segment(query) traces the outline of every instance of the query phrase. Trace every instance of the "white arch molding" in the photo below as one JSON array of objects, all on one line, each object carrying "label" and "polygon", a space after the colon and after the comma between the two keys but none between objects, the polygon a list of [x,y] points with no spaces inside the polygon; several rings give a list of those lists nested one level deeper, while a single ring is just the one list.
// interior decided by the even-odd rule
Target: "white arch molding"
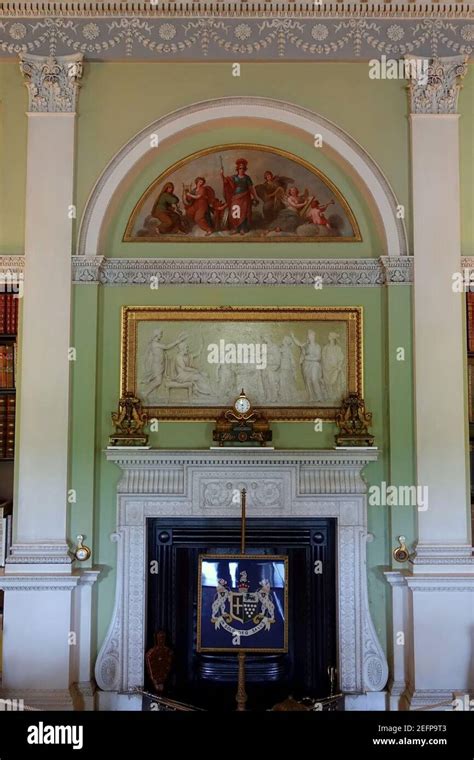
[{"label": "white arch molding", "polygon": [[100,176],[87,202],[80,226],[78,245],[78,255],[97,256],[107,253],[100,250],[102,235],[106,227],[108,212],[115,194],[129,175],[138,164],[146,160],[147,154],[154,154],[157,149],[151,147],[150,134],[158,133],[160,146],[168,139],[173,139],[190,129],[220,120],[243,119],[260,119],[297,129],[310,135],[312,142],[315,134],[321,134],[324,146],[335,153],[355,174],[375,210],[384,235],[385,256],[405,256],[408,252],[406,230],[403,220],[396,217],[398,204],[395,194],[383,172],[361,145],[333,123],[308,109],[289,103],[268,98],[246,96],[221,98],[200,102],[163,116],[142,130],[119,150]]}]

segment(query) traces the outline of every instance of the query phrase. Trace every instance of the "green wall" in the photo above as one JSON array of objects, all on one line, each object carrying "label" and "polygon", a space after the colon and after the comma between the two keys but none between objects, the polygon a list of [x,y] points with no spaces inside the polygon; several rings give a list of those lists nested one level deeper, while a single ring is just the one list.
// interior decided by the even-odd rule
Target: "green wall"
[{"label": "green wall", "polygon": [[463,81],[463,87],[459,95],[460,133],[461,166],[460,175],[461,197],[461,251],[464,256],[474,256],[474,63],[468,67],[468,73]]},{"label": "green wall", "polygon": [[[237,95],[260,95],[294,103],[312,109],[344,129],[368,151],[388,178],[400,202],[405,205],[407,225],[411,241],[409,141],[405,83],[397,80],[369,80],[367,63],[312,63],[282,62],[242,64],[241,77],[231,76],[231,63],[90,63],[86,61],[79,102],[76,198],[79,219],[96,180],[114,154],[139,131],[163,115],[191,103],[218,97]],[[0,64],[0,254],[22,254],[24,247],[25,188],[26,178],[27,94],[17,61],[4,59]],[[474,255],[474,76],[471,64],[459,98],[461,153],[462,230],[462,252],[466,255]],[[330,246],[318,244],[315,255],[331,255]],[[162,244],[159,251],[166,255],[176,255],[173,251]],[[130,208],[136,191],[132,189],[128,202]],[[206,137],[196,133],[197,144]],[[113,249],[108,255],[119,255]],[[346,255],[368,255],[358,252]]]},{"label": "green wall", "polygon": [[[116,486],[121,473],[115,465],[106,462],[103,451],[111,431],[110,412],[116,408],[119,392],[120,342],[120,310],[122,305],[362,305],[364,309],[364,347],[365,398],[372,413],[380,460],[366,468],[367,483],[413,483],[411,320],[411,287],[363,288],[261,287],[244,288],[162,287],[153,292],[147,287],[104,287],[81,285],[74,288],[74,343],[78,354],[73,369],[72,487],[78,491],[78,503],[71,506],[70,536],[84,531],[93,547],[93,563],[104,568],[98,587],[96,648],[100,647],[112,614],[115,585],[116,545],[109,540],[116,526]],[[201,100],[235,94],[268,96],[306,106],[335,122],[366,148],[387,175],[401,203],[409,210],[408,126],[405,91],[399,83],[369,81],[365,65],[325,64],[245,64],[240,80],[233,78],[228,64],[179,64],[173,66],[171,87],[169,65],[99,64],[87,65],[78,124],[77,204],[79,220],[91,189],[107,162],[139,130],[168,112]],[[265,144],[283,149],[314,163],[340,188],[356,214],[364,240],[360,243],[306,244],[245,245],[244,257],[360,257],[381,255],[382,244],[370,209],[351,176],[333,158],[289,130],[244,121],[200,128],[160,147],[152,161],[131,181],[117,203],[100,252],[110,256],[235,257],[235,245],[124,244],[121,239],[129,214],[145,188],[160,173],[185,155],[216,144],[238,142]],[[410,542],[413,538],[415,518],[412,508],[370,507],[368,528],[375,538],[368,546],[369,604],[382,645],[386,648],[389,590],[381,571],[390,565],[395,536],[403,532]],[[213,423],[161,422],[159,433],[151,435],[150,445],[162,448],[209,448]],[[273,424],[275,446],[282,448],[325,448],[333,446],[335,426],[328,422],[318,434],[311,423],[278,423]],[[394,353],[398,345],[406,346],[406,362],[397,363]]]},{"label": "green wall", "polygon": [[[367,64],[321,63],[242,63],[240,77],[233,77],[231,63],[182,63],[173,64],[88,64],[81,94],[78,133],[79,154],[77,184],[78,219],[99,172],[122,146],[139,131],[165,114],[193,103],[220,97],[252,95],[273,98],[309,108],[327,118],[345,130],[369,152],[388,177],[400,202],[406,206],[408,222],[409,195],[407,102],[403,82],[369,80]],[[207,137],[208,127],[203,123],[203,129],[194,128],[190,151],[187,142],[181,151],[167,144],[163,148],[170,157],[157,157],[155,176],[179,157],[212,143]],[[294,137],[287,149],[312,161],[315,149]],[[144,246],[150,251],[156,248],[160,255],[193,255],[189,252],[173,251],[173,245]],[[266,142],[257,131],[247,130],[243,122],[233,128],[232,133],[241,143],[246,132],[259,135],[258,143]],[[113,243],[112,250],[107,249],[107,255],[119,255],[121,230],[107,244]],[[344,255],[369,255],[362,246],[351,244]],[[317,244],[317,255],[333,255],[331,245]],[[133,187],[126,207],[131,210],[137,197],[137,190]],[[228,255],[225,245],[214,244],[215,255]],[[278,138],[291,140],[287,130],[278,131]],[[301,244],[298,251],[307,247],[314,256],[314,246]],[[274,248],[282,254],[286,244],[280,244]],[[131,255],[132,244],[126,244],[126,255]],[[373,255],[380,255],[380,245],[374,240],[377,249]],[[202,255],[202,246],[198,246],[198,255]]]},{"label": "green wall", "polygon": [[[374,431],[381,459],[365,468],[368,484],[379,484],[382,480],[412,484],[413,447],[412,442],[410,304],[411,287],[394,285],[389,288],[328,288],[318,291],[311,287],[255,287],[249,288],[163,287],[154,292],[139,286],[99,288],[95,285],[79,285],[74,288],[74,344],[78,349],[73,371],[73,385],[72,486],[79,493],[78,504],[71,506],[71,536],[84,531],[93,545],[93,562],[106,570],[98,585],[98,614],[97,645],[101,643],[112,613],[115,583],[116,546],[109,537],[116,527],[116,486],[121,473],[114,464],[106,462],[103,450],[112,431],[110,414],[116,407],[119,394],[120,360],[120,312],[122,305],[329,305],[362,305],[364,309],[364,366],[366,402],[374,417]],[[368,546],[369,601],[377,631],[385,647],[387,633],[386,612],[389,591],[381,570],[389,564],[394,535],[403,532],[411,542],[414,535],[414,514],[408,507],[386,508],[369,507],[369,530],[376,537]],[[159,432],[150,434],[151,446],[161,448],[208,448],[211,443],[212,422],[161,422]],[[331,448],[334,444],[334,423],[324,423],[322,432],[315,432],[313,423],[280,423],[272,424],[275,446],[279,448]],[[98,325],[97,384],[94,375],[95,358],[84,338],[93,339]],[[396,344],[406,346],[406,361],[394,366],[393,350]],[[404,463],[400,471],[394,471],[390,451],[399,453]],[[396,337],[392,347],[386,342],[389,323],[396,327]],[[389,422],[389,405],[393,391],[395,411],[392,431]],[[92,454],[90,426],[96,424],[95,458]],[[388,385],[389,369],[393,375],[392,388]],[[92,512],[93,500],[97,508]]]},{"label": "green wall", "polygon": [[[360,305],[364,306],[365,398],[374,418],[374,431],[381,459],[365,469],[368,484],[390,483],[407,485],[413,483],[413,401],[411,343],[411,286],[397,285],[381,288],[364,288],[254,287],[249,288],[163,287],[153,292],[144,287],[106,287],[83,285],[74,287],[73,343],[78,353],[72,370],[71,487],[77,490],[77,503],[70,505],[69,536],[84,532],[93,548],[93,563],[104,568],[98,587],[96,649],[101,645],[112,612],[115,583],[116,547],[108,538],[116,526],[116,486],[120,471],[102,454],[111,430],[110,413],[116,406],[119,392],[120,312],[121,305]],[[230,63],[86,63],[79,101],[75,195],[78,222],[74,226],[74,240],[89,193],[109,161],[135,134],[167,113],[205,99],[236,95],[270,97],[306,107],[334,122],[364,147],[384,172],[405,210],[408,233],[411,242],[409,127],[405,82],[369,80],[367,63],[243,63],[239,79],[232,76]],[[235,257],[236,245],[124,244],[121,237],[130,211],[151,180],[181,157],[217,143],[244,142],[273,145],[314,163],[338,185],[356,214],[363,236],[362,243],[320,244],[245,244],[244,257],[367,257],[380,255],[382,246],[371,210],[352,176],[336,160],[287,128],[274,128],[244,120],[200,129],[163,144],[152,161],[129,184],[119,199],[104,240],[104,254],[110,256]],[[0,254],[23,254],[26,174],[27,95],[17,62],[0,63]],[[403,533],[411,544],[415,534],[416,513],[409,507],[369,507],[369,528],[375,539],[368,546],[369,602],[382,645],[386,646],[389,615],[389,590],[381,570],[392,564],[391,553],[396,537]],[[474,73],[471,66],[459,98],[461,155],[462,227],[462,253],[474,256]],[[207,448],[210,444],[212,423],[161,423],[159,434],[151,434],[151,445],[165,448]],[[333,446],[334,426],[326,423],[322,433],[316,433],[312,423],[274,423],[274,445],[283,448],[322,448]],[[406,349],[404,362],[396,359],[399,347]],[[54,166],[48,179],[54,182]]]},{"label": "green wall", "polygon": [[27,107],[27,92],[17,63],[0,63],[0,255],[24,254],[25,203],[26,169],[27,121],[25,114]]}]

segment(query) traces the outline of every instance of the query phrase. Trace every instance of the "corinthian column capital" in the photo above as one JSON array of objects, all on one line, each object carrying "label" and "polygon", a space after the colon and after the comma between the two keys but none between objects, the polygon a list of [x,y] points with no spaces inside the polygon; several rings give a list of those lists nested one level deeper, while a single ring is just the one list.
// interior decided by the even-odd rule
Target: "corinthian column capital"
[{"label": "corinthian column capital", "polygon": [[82,54],[76,54],[69,56],[47,57],[24,54],[20,55],[20,69],[23,75],[29,95],[29,112],[72,113],[76,111],[77,100],[83,68],[82,64],[83,58]]},{"label": "corinthian column capital", "polygon": [[411,75],[408,87],[410,102],[410,110],[412,114],[457,114],[458,95],[461,88],[461,81],[467,72],[467,56],[458,56],[438,58],[422,58],[407,55],[404,59],[412,65],[413,70],[417,72],[416,76]]}]

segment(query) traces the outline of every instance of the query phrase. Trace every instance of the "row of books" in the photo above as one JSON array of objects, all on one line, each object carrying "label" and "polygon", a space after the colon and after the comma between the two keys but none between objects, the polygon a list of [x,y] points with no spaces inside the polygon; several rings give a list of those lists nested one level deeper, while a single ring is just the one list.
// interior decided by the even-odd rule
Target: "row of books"
[{"label": "row of books", "polygon": [[0,567],[4,567],[6,558],[9,554],[12,542],[12,502],[3,500],[0,503]]},{"label": "row of books", "polygon": [[9,343],[4,345],[0,345],[0,389],[11,388],[15,388],[16,360],[16,343]]},{"label": "row of books", "polygon": [[474,353],[474,292],[467,292],[467,333],[468,351]]},{"label": "row of books", "polygon": [[15,406],[16,400],[15,395],[0,395],[0,459],[10,459],[14,457],[15,439]]},{"label": "row of books", "polygon": [[19,299],[12,294],[8,293],[0,293],[0,334],[16,335],[18,330],[18,307]]}]

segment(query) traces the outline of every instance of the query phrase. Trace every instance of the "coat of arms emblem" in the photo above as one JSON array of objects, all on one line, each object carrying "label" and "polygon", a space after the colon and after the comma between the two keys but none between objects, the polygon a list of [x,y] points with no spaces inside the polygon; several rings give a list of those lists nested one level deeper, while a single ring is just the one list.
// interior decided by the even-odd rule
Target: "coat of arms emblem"
[{"label": "coat of arms emblem", "polygon": [[[242,636],[251,636],[262,630],[268,631],[275,622],[275,607],[272,597],[271,585],[267,578],[259,581],[259,588],[251,592],[246,571],[241,571],[238,585],[236,590],[229,589],[226,579],[219,579],[216,588],[215,598],[212,604],[211,621],[214,625],[216,630],[223,628],[233,635]],[[241,626],[235,626],[237,622]]]}]

